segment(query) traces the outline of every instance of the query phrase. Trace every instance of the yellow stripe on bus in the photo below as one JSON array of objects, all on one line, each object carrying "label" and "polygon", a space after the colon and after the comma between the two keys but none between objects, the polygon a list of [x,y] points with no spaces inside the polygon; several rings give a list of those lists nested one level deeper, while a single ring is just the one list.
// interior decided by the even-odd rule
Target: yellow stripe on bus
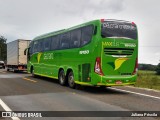
[{"label": "yellow stripe on bus", "polygon": [[37,75],[50,78],[58,79],[58,77],[50,76],[42,74],[35,73],[33,74]]}]

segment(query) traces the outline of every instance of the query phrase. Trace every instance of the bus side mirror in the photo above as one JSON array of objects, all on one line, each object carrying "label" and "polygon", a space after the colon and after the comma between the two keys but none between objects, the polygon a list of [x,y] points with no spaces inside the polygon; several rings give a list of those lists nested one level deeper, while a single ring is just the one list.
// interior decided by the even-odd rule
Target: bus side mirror
[{"label": "bus side mirror", "polygon": [[26,55],[27,49],[28,49],[27,47],[24,51],[24,55]]}]

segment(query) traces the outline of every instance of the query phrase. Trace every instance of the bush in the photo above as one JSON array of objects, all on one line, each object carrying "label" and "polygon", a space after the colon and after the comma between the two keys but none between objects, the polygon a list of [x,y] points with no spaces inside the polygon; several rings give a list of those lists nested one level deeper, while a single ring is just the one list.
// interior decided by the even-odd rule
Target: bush
[{"label": "bush", "polygon": [[139,70],[138,73],[138,78],[135,85],[137,87],[147,88],[160,90],[160,75],[156,75],[156,72],[154,71],[145,71]]}]

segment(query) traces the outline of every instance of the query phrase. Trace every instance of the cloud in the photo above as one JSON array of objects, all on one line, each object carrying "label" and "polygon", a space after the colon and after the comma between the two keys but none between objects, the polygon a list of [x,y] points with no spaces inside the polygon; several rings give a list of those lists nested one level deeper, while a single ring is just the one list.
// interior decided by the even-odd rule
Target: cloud
[{"label": "cloud", "polygon": [[110,13],[115,14],[119,12],[124,10],[124,0],[119,1],[121,0],[111,0],[105,1],[107,0],[101,0],[101,3],[100,1],[98,6],[98,4],[94,5],[96,6],[92,5],[94,10],[94,13],[101,14],[105,14]]},{"label": "cloud", "polygon": [[123,10],[123,0],[122,1],[116,0],[82,0],[81,1],[77,0],[41,0],[43,1],[35,0],[29,0],[25,1],[19,0],[5,0],[4,2],[0,1],[1,6],[0,9],[0,16],[1,34],[3,34],[9,36],[11,35],[16,37],[23,36],[24,34],[24,38],[30,35],[29,39],[31,39],[36,35],[43,33],[48,32],[59,29],[61,29],[75,25],[76,25],[85,21],[99,18],[98,16],[102,15],[106,13],[115,13],[120,11]]}]

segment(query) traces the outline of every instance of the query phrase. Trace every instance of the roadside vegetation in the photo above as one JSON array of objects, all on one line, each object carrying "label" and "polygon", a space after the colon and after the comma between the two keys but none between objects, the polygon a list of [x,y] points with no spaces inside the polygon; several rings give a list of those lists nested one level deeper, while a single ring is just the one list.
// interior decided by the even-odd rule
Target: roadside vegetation
[{"label": "roadside vegetation", "polygon": [[6,43],[7,39],[0,35],[0,61],[6,61],[7,57],[7,44]]},{"label": "roadside vegetation", "polygon": [[137,81],[135,85],[135,87],[139,87],[153,89],[160,90],[160,75],[158,75],[156,71],[151,71],[143,70],[139,70],[138,73],[138,77]]}]

